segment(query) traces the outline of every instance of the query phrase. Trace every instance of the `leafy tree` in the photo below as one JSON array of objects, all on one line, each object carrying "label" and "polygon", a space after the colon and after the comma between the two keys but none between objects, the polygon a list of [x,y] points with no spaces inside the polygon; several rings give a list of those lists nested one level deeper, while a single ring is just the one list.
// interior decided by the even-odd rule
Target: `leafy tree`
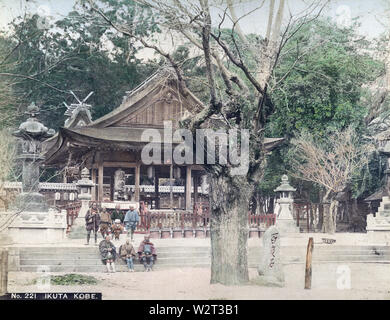
[{"label": "leafy tree", "polygon": [[[267,128],[268,134],[274,136],[284,136],[289,141],[298,130],[309,130],[320,141],[328,139],[329,132],[352,126],[358,130],[359,135],[365,134],[365,118],[369,106],[363,99],[367,94],[365,85],[375,80],[384,70],[384,64],[373,58],[373,52],[368,49],[372,46],[364,37],[357,35],[355,25],[348,28],[339,28],[335,23],[328,19],[318,19],[306,25],[290,39],[281,54],[281,61],[275,70],[276,83],[280,82],[271,93],[272,101],[275,106],[275,112],[270,118]],[[290,170],[290,159],[287,155],[291,146],[287,142],[280,150],[272,155],[272,162],[266,169],[265,174],[268,178],[260,183],[260,193],[270,194],[278,184],[281,174]],[[361,173],[352,179],[351,186],[356,196],[365,192],[362,188],[374,185],[363,182],[368,176]],[[314,188],[312,183],[305,183],[302,191],[309,198],[318,198],[318,188]]]},{"label": "leafy tree", "polygon": [[[272,117],[268,128],[271,133],[289,137],[293,136],[295,130],[308,129],[322,137],[329,127],[337,129],[343,129],[351,125],[357,128],[364,128],[364,117],[367,111],[367,106],[361,103],[363,92],[362,86],[376,79],[383,70],[383,64],[373,58],[369,51],[369,42],[363,37],[356,34],[356,25],[346,28],[340,28],[334,23],[328,19],[319,19],[303,27],[289,42],[285,47],[279,67],[275,70],[277,82],[281,81],[272,94],[272,102],[277,105],[276,111]],[[280,78],[290,69],[292,69],[284,79]],[[311,51],[300,57],[302,50]]]},{"label": "leafy tree", "polygon": [[[11,82],[10,88],[13,97],[18,97],[17,105],[15,101],[7,106],[11,110],[16,110],[18,115],[23,115],[21,106],[28,105],[32,100],[42,106],[42,121],[56,129],[64,124],[63,114],[66,109],[63,102],[72,103],[74,98],[70,93],[70,89],[83,99],[90,91],[94,92],[88,102],[93,105],[93,114],[95,118],[100,117],[119,105],[126,91],[131,89],[137,85],[153,72],[155,66],[144,63],[136,57],[139,48],[120,35],[110,32],[92,20],[86,20],[84,16],[80,15],[76,7],[75,11],[70,12],[64,19],[58,21],[50,29],[42,29],[38,23],[39,15],[34,15],[28,18],[19,17],[11,23],[10,28],[13,32],[0,38],[0,50],[4,47],[5,54],[9,54],[7,58],[12,63],[8,63],[8,68],[0,66],[0,75],[2,79],[2,85]],[[137,25],[136,32],[141,35],[152,32],[148,27],[148,20]],[[109,47],[113,42],[115,51]],[[22,120],[17,118],[14,123]],[[142,11],[136,13],[141,15]]]}]

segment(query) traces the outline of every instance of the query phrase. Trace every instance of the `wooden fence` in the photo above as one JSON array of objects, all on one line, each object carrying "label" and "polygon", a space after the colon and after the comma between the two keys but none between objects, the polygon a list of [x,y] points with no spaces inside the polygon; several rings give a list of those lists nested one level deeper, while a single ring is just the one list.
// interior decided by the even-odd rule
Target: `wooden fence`
[{"label": "wooden fence", "polygon": [[314,227],[316,221],[316,216],[319,212],[321,209],[322,204],[319,204],[307,202],[308,203],[294,203],[293,206],[293,216],[296,221],[297,226],[300,227],[301,231],[306,232],[315,232]]},{"label": "wooden fence", "polygon": [[[140,213],[140,220],[136,232],[141,233],[147,233],[153,230],[171,230],[178,229],[183,230],[210,229],[210,210],[208,202],[200,202],[195,205],[193,211],[171,210],[166,210],[150,211],[146,213]],[[248,212],[248,219],[249,227],[252,229],[256,228],[263,231],[270,226],[275,224],[275,214],[257,215]],[[74,202],[60,208],[65,209],[67,213],[67,217],[68,231],[69,231],[75,220],[81,207],[81,202]]]}]

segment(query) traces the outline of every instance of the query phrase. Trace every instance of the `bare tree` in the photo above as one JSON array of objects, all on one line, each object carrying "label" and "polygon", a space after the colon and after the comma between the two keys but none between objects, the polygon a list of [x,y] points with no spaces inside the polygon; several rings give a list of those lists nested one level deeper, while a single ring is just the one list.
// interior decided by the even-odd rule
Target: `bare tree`
[{"label": "bare tree", "polygon": [[350,127],[342,131],[334,131],[327,139],[327,143],[322,143],[313,137],[313,135],[306,131],[299,133],[291,142],[293,147],[291,161],[291,175],[301,179],[313,182],[325,188],[325,193],[322,200],[326,204],[330,202],[330,207],[325,206],[324,213],[324,219],[321,232],[332,233],[336,232],[336,217],[338,202],[335,198],[337,194],[343,191],[351,181],[355,173],[368,163],[369,157],[375,147],[370,143],[359,142],[358,134]]},{"label": "bare tree", "polygon": [[5,184],[7,180],[8,182],[13,174],[14,165],[16,156],[15,143],[14,139],[7,130],[2,129],[0,132],[0,193],[0,199],[3,203],[6,209],[7,209],[9,203],[12,199],[5,189]]},{"label": "bare tree", "polygon": [[[201,112],[182,122],[183,126],[193,130],[210,125],[208,121],[211,117],[217,117],[221,120],[218,128],[214,125],[213,129],[248,129],[250,133],[249,170],[246,175],[233,175],[231,170],[238,166],[228,161],[226,164],[205,164],[210,179],[211,229],[212,258],[211,263],[211,283],[240,284],[249,281],[247,254],[248,222],[248,208],[257,182],[262,179],[266,163],[267,151],[264,146],[264,132],[268,117],[275,110],[268,93],[286,77],[282,77],[277,82],[273,77],[273,72],[279,61],[283,47],[302,26],[318,16],[325,5],[324,1],[314,1],[303,11],[293,16],[285,0],[270,0],[267,28],[263,33],[253,30],[257,35],[255,40],[245,35],[240,25],[244,18],[264,10],[266,1],[260,1],[251,11],[237,16],[237,1],[227,0],[214,1],[210,0],[185,1],[181,0],[137,0],[138,4],[148,7],[154,12],[159,27],[174,37],[179,35],[187,40],[189,45],[198,49],[203,54],[203,63],[206,73],[209,102]],[[180,62],[175,61],[171,53],[163,50],[152,39],[138,37],[132,32],[131,23],[124,21],[113,21],[94,0],[88,0],[89,9],[103,19],[112,28],[148,48],[153,49],[167,60],[175,71],[179,84],[179,89],[184,96],[188,95],[186,76],[182,69]],[[229,29],[228,41],[222,34]]]}]

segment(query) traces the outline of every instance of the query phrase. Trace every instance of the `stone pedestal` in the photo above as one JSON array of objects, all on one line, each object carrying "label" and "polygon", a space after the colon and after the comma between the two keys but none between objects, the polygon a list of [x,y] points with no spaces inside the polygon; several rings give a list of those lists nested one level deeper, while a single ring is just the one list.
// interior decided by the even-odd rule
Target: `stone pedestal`
[{"label": "stone pedestal", "polygon": [[87,212],[89,208],[89,200],[82,200],[81,203],[81,207],[77,217],[74,221],[70,232],[68,236],[68,238],[73,239],[81,239],[85,238],[86,240],[87,235],[85,217]]},{"label": "stone pedestal", "polygon": [[14,244],[44,244],[56,242],[63,242],[66,238],[66,211],[59,212],[53,209],[50,209],[46,212],[31,212],[27,211],[20,213],[13,211],[4,212],[0,214],[0,220],[9,222],[9,225],[5,232],[6,237]]},{"label": "stone pedestal", "polygon": [[375,218],[373,214],[367,215],[367,224],[366,228],[368,237],[367,238],[370,243],[377,244],[383,244],[390,245],[390,198],[387,196],[383,197],[383,198]]},{"label": "stone pedestal", "polygon": [[276,226],[282,235],[293,233],[299,233],[299,228],[296,224],[296,222],[293,218],[292,211],[293,200],[291,199],[280,199],[278,200],[279,206],[279,212],[277,212],[276,222]]}]

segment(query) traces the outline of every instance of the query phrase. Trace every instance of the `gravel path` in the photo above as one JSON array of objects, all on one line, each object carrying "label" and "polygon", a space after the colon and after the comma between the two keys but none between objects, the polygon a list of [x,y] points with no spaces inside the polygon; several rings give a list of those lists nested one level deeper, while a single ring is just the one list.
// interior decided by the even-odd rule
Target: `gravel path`
[{"label": "gravel path", "polygon": [[[74,286],[62,286],[52,285],[50,289],[39,290],[32,282],[39,276],[35,273],[19,272],[9,272],[8,292],[102,292],[103,299],[205,299],[257,299],[261,300],[270,299],[390,299],[390,264],[356,264],[342,265],[332,264],[313,264],[313,273],[312,290],[303,290],[304,278],[304,265],[298,264],[296,265],[286,265],[284,269],[286,280],[285,288],[261,287],[256,285],[234,286],[228,287],[218,284],[210,286],[210,270],[206,268],[188,268],[161,270],[148,273],[140,272],[131,273],[119,272],[114,274],[100,273],[87,273],[99,279],[98,285]],[[349,268],[351,272],[351,289],[337,290],[337,282],[341,280],[338,273]],[[250,269],[250,276],[252,280],[257,274],[256,269]]]}]

